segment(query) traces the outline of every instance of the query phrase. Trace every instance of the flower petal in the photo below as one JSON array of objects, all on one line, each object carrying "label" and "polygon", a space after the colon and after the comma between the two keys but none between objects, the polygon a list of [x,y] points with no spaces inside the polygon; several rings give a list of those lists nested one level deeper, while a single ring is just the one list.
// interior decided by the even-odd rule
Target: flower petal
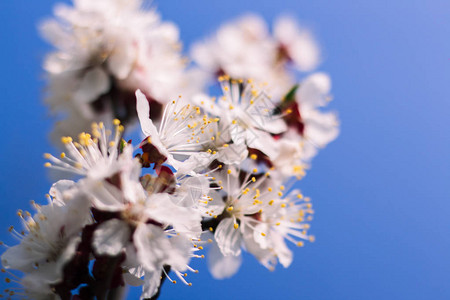
[{"label": "flower petal", "polygon": [[241,251],[241,247],[242,237],[239,228],[236,229],[234,226],[234,218],[224,218],[219,224],[216,229],[215,234],[215,239],[223,255],[226,256],[231,255],[236,256],[240,255]]},{"label": "flower petal", "polygon": [[216,279],[223,279],[228,278],[234,275],[239,269],[242,262],[242,255],[234,256],[224,256],[218,246],[217,243],[213,243],[211,247],[207,256],[208,258],[208,267],[212,275]]},{"label": "flower petal", "polygon": [[126,223],[120,220],[116,219],[112,219],[101,224],[95,231],[93,236],[93,240],[92,244],[95,252],[100,255],[107,255],[114,256],[120,253],[120,252],[125,246],[130,236],[130,229]]}]

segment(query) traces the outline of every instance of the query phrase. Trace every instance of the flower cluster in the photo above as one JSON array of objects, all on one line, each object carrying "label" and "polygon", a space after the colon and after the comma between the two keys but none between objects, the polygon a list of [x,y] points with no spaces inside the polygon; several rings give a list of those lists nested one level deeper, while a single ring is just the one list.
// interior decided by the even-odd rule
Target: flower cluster
[{"label": "flower cluster", "polygon": [[[77,138],[66,135],[60,139],[65,151],[56,156],[45,153],[46,167],[76,176],[58,180],[51,188],[45,206],[32,202],[35,213],[18,211],[24,230],[18,231],[11,226],[10,232],[20,240],[19,244],[8,248],[1,257],[4,272],[9,274],[6,281],[18,283],[21,287],[7,289],[7,293],[37,299],[116,299],[125,285],[142,286],[141,299],[157,299],[163,280],[192,285],[187,273],[197,271],[191,267],[191,259],[206,257],[211,274],[218,279],[230,277],[237,272],[242,262],[241,253],[246,250],[268,269],[273,270],[277,264],[287,267],[294,261],[290,245],[302,246],[315,238],[308,232],[314,213],[311,202],[295,185],[306,173],[314,156],[338,135],[338,122],[335,113],[321,111],[330,99],[331,80],[324,72],[313,73],[297,84],[295,72],[311,71],[319,62],[318,46],[309,32],[299,27],[292,19],[282,18],[275,23],[273,37],[269,33],[263,20],[255,16],[248,16],[220,28],[215,37],[193,47],[192,56],[202,70],[219,79],[220,94],[212,97],[200,90],[207,83],[199,70],[186,72],[180,52],[177,28],[172,24],[161,22],[156,12],[141,10],[142,1],[100,1],[74,0],[74,7],[58,6],[55,11],[58,19],[42,23],[42,32],[59,49],[47,57],[44,65],[49,79],[49,102],[54,111],[68,113],[69,117],[57,126],[56,133],[80,131]],[[138,119],[143,136],[138,144],[125,139],[125,127]],[[21,279],[8,269],[19,270],[25,274]]]}]

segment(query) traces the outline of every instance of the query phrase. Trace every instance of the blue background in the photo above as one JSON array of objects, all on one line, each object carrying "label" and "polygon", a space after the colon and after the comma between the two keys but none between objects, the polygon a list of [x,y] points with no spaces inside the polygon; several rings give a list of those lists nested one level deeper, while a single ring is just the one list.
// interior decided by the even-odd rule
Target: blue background
[{"label": "blue background", "polygon": [[[291,13],[313,29],[321,43],[325,60],[319,69],[330,73],[333,80],[334,109],[338,110],[342,124],[342,134],[314,160],[312,169],[300,185],[304,193],[312,197],[316,214],[311,230],[317,237],[316,242],[295,250],[295,261],[289,269],[278,268],[275,272],[267,271],[248,255],[240,272],[230,280],[214,281],[202,261],[194,262],[200,270],[200,275],[189,275],[194,287],[164,283],[162,299],[450,299],[450,191],[449,187],[450,121],[450,38],[450,1],[324,1],[272,1],[268,0],[238,1],[188,1],[166,0],[153,2],[159,7],[164,19],[176,22],[180,26],[185,49],[192,42],[209,34],[223,22],[249,11],[260,12],[269,22],[281,13]],[[41,102],[43,91],[41,60],[50,47],[38,37],[36,23],[51,14],[52,1],[2,0],[0,4],[0,67],[0,91],[2,107],[0,111],[1,163],[0,181],[1,240],[11,241],[6,229],[10,225],[20,225],[14,213],[19,208],[29,208],[28,201],[32,199],[43,202],[50,185],[43,163],[42,152],[55,152],[46,137],[52,125]],[[137,298],[138,292],[133,291],[128,298]]]}]

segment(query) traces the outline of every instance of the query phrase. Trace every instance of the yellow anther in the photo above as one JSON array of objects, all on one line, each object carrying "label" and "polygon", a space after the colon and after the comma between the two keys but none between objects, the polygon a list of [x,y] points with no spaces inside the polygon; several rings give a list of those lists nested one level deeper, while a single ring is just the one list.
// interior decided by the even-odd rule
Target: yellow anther
[{"label": "yellow anther", "polygon": [[224,144],[223,147],[225,147],[225,148],[230,146],[228,145],[230,144]]},{"label": "yellow anther", "polygon": [[233,206],[231,206],[227,208],[228,213],[229,212],[233,211]]},{"label": "yellow anther", "polygon": [[309,238],[308,238],[310,242],[314,242],[315,240],[315,236],[309,236]]},{"label": "yellow anther", "polygon": [[113,122],[113,124],[117,126],[120,125],[120,120],[116,119],[114,119]]},{"label": "yellow anther", "polygon": [[261,234],[264,238],[266,235],[266,234],[262,232],[261,233]]},{"label": "yellow anther", "polygon": [[237,122],[238,121],[234,120],[233,119],[232,124],[236,124]]},{"label": "yellow anther", "polygon": [[259,172],[258,171],[257,168],[254,168],[253,171],[255,173]]},{"label": "yellow anther", "polygon": [[304,242],[300,241],[299,242],[298,241],[296,245],[299,247],[303,247],[304,246]]},{"label": "yellow anther", "polygon": [[209,231],[212,232],[213,230],[213,228],[211,227],[209,227]]},{"label": "yellow anther", "polygon": [[63,151],[60,155],[60,159],[61,157],[62,159],[66,157],[66,155]]},{"label": "yellow anther", "polygon": [[46,167],[51,167],[52,166],[50,162],[47,162],[43,165]]},{"label": "yellow anther", "polygon": [[270,200],[268,204],[271,205],[273,205],[274,201],[275,200]]},{"label": "yellow anther", "polygon": [[47,153],[45,153],[44,156],[45,159],[47,159],[51,158],[51,154]]},{"label": "yellow anther", "polygon": [[277,195],[281,197],[282,195],[283,197],[283,193],[282,192],[278,192]]},{"label": "yellow anther", "polygon": [[282,208],[285,208],[286,206],[285,202],[284,204],[283,202],[281,205]]},{"label": "yellow anther", "polygon": [[252,177],[251,180],[252,182],[256,182],[256,178],[254,177]]},{"label": "yellow anther", "polygon": [[114,147],[115,146],[115,142],[114,141],[110,141],[109,144],[110,147]]},{"label": "yellow anther", "polygon": [[214,141],[215,139],[215,137],[211,137],[211,140]]},{"label": "yellow anther", "polygon": [[284,191],[285,187],[284,185],[281,185],[280,188],[281,191]]},{"label": "yellow anther", "polygon": [[199,250],[203,250],[203,247],[201,246],[198,247]]},{"label": "yellow anther", "polygon": [[62,136],[61,141],[63,144],[67,144],[72,142],[72,138],[70,137],[63,137]]},{"label": "yellow anther", "polygon": [[231,174],[232,172],[230,168],[228,171],[227,169],[227,174]]},{"label": "yellow anther", "polygon": [[255,154],[251,154],[250,157],[252,160],[256,160],[257,159],[257,155]]},{"label": "yellow anther", "polygon": [[274,225],[278,226],[281,225],[281,224],[282,223],[278,222]]},{"label": "yellow anther", "polygon": [[[301,194],[297,194],[297,198],[300,199],[304,198],[303,197],[303,195]],[[305,200],[306,202],[306,199]]]},{"label": "yellow anther", "polygon": [[239,226],[236,222],[234,225],[234,229],[238,229]]}]

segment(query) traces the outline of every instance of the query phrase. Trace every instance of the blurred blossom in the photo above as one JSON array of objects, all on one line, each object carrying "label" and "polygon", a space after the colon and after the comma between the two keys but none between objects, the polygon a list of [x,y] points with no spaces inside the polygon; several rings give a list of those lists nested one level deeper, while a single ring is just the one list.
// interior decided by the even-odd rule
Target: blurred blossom
[{"label": "blurred blossom", "polygon": [[47,56],[43,65],[47,75],[48,84],[46,101],[50,106],[53,113],[61,119],[55,130],[54,136],[73,135],[88,129],[92,121],[110,121],[115,117],[125,122],[135,120],[135,104],[134,91],[139,88],[145,93],[157,108],[181,93],[194,91],[200,83],[196,83],[197,77],[195,71],[185,72],[185,60],[181,55],[181,46],[178,29],[173,23],[162,22],[158,13],[154,10],[143,10],[141,0],[125,1],[119,0],[109,1],[103,0],[97,1],[75,0],[73,7],[62,4],[57,5],[54,10],[55,18],[44,21],[40,26],[41,34],[57,49]]}]

